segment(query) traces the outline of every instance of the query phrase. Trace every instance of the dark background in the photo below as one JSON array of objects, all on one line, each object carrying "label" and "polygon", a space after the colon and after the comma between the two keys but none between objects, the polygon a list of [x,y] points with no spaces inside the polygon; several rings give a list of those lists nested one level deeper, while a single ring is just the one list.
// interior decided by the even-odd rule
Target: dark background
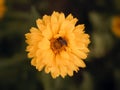
[{"label": "dark background", "polygon": [[[0,21],[0,90],[120,90],[120,38],[114,35],[111,30],[112,28],[111,24],[113,16],[119,15],[120,17],[120,0],[6,0],[6,11],[4,16]],[[81,69],[78,73],[74,73],[74,74],[73,78],[68,76],[63,79],[64,78],[59,77],[56,79],[52,79],[52,78],[49,74],[45,74],[44,71],[40,72],[35,69],[35,67],[31,66],[30,62],[31,60],[27,58],[27,54],[25,51],[25,49],[27,45],[25,42],[25,38],[24,34],[28,32],[30,28],[34,26],[36,27],[36,19],[41,18],[42,18],[42,16],[46,14],[51,15],[52,11],[57,11],[65,13],[66,16],[71,13],[75,17],[79,18],[78,24],[85,24],[86,27],[85,30],[90,36],[90,38],[91,42],[89,46],[90,50],[88,57],[85,61],[87,65],[87,67],[83,69]]]}]

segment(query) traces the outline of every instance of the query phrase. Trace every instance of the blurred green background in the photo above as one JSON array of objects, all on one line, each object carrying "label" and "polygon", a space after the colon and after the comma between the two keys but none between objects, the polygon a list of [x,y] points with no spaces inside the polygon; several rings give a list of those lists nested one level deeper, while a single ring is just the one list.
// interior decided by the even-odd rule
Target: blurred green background
[{"label": "blurred green background", "polygon": [[[120,38],[114,35],[111,30],[112,29],[111,25],[112,19],[114,16],[119,15],[120,17],[120,0],[5,0],[6,10],[4,17],[0,20],[0,90],[120,90]],[[64,79],[60,77],[55,79],[51,79],[53,78],[48,74],[45,74],[44,71],[40,72],[37,71],[30,63],[31,60],[27,58],[27,54],[25,51],[25,49],[27,45],[25,42],[25,38],[24,34],[28,32],[31,27],[34,26],[36,27],[36,19],[40,18],[45,14],[51,15],[50,14],[54,11],[64,12],[66,16],[67,15],[71,12],[75,18],[76,16],[79,20],[78,23],[81,24],[85,24],[86,28],[86,33],[90,34],[90,36],[91,44],[89,45],[90,51],[88,58],[84,61],[87,65],[87,67],[83,69],[81,69],[78,73],[74,73],[73,77],[66,76]]]}]

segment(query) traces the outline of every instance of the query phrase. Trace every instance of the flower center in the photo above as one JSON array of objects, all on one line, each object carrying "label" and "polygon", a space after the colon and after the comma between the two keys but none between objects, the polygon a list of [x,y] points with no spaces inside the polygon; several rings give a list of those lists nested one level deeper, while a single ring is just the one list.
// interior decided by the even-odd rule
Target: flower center
[{"label": "flower center", "polygon": [[67,46],[67,44],[66,40],[61,37],[60,37],[56,39],[52,39],[51,42],[51,48],[55,54],[60,52],[61,50],[65,50],[65,46]]}]

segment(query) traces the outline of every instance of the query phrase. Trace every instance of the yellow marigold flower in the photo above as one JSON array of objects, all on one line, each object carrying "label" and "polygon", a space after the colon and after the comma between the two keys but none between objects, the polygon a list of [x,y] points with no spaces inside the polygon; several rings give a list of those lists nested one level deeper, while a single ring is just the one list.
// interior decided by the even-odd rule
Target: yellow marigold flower
[{"label": "yellow marigold flower", "polygon": [[114,18],[113,16],[112,23],[112,32],[116,35],[114,36],[120,37],[120,16],[115,16]]},{"label": "yellow marigold flower", "polygon": [[30,33],[25,34],[27,40],[26,41],[28,45],[26,50],[29,52],[28,55],[29,58],[32,58],[31,64],[34,66],[40,71],[44,68],[45,72],[47,73],[51,73],[52,77],[55,78],[59,76],[62,76],[63,78],[68,74],[69,76],[73,76],[73,72],[76,71],[76,73],[79,69],[79,67],[85,68],[84,67],[86,66],[82,59],[86,59],[87,55],[87,54],[89,51],[87,47],[90,42],[89,39],[89,35],[84,33],[84,24],[75,26],[77,19],[72,16],[71,14],[69,15],[65,18],[64,14],[63,13],[53,12],[52,16],[44,15],[42,19],[39,19],[36,21],[37,25],[38,28],[33,27],[30,29]]},{"label": "yellow marigold flower", "polygon": [[0,0],[0,19],[4,16],[5,10],[5,1],[4,0]]}]

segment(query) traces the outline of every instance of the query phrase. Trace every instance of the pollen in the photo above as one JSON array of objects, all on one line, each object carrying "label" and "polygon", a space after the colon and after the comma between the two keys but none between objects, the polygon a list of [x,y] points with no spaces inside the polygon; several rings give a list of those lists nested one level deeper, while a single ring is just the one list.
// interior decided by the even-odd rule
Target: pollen
[{"label": "pollen", "polygon": [[65,50],[66,45],[67,47],[67,42],[64,38],[60,37],[55,39],[53,39],[55,38],[51,39],[50,43],[51,41],[51,48],[55,54],[61,52],[59,51]]}]

